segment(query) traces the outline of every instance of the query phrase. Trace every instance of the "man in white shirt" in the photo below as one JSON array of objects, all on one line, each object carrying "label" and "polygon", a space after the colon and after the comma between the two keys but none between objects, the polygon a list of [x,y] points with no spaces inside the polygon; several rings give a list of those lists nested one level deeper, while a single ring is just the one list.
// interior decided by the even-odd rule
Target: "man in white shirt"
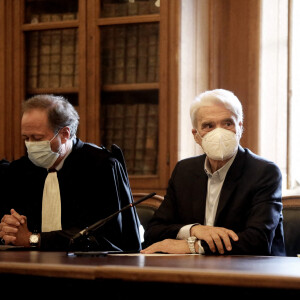
[{"label": "man in white shirt", "polygon": [[190,111],[193,128],[192,132],[195,140],[202,148],[205,154],[178,162],[172,174],[164,201],[153,217],[145,233],[145,248],[142,253],[164,252],[169,253],[233,254],[272,255],[285,255],[285,251],[283,235],[281,194],[281,173],[277,166],[273,163],[253,154],[250,150],[242,148],[239,144],[243,129],[243,113],[241,103],[235,95],[229,91],[218,89],[200,94],[192,105]]}]

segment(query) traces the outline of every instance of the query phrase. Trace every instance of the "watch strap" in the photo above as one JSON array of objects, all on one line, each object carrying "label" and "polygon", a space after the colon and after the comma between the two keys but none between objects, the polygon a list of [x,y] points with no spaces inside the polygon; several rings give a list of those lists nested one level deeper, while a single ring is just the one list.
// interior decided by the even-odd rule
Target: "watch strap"
[{"label": "watch strap", "polygon": [[197,253],[195,249],[195,243],[197,240],[198,239],[194,236],[192,236],[188,238],[187,241],[189,248],[189,249],[192,254],[196,254]]}]

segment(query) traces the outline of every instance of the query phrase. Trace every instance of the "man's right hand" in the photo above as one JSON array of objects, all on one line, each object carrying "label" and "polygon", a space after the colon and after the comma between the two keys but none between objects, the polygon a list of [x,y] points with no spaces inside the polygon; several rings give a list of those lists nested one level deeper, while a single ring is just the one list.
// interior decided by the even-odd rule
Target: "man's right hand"
[{"label": "man's right hand", "polygon": [[27,229],[26,218],[26,217],[22,215],[20,215],[13,209],[11,209],[11,215],[4,215],[2,219],[1,218],[0,229],[0,238],[5,241],[5,244],[16,244],[18,239],[19,239],[20,232],[24,231],[24,225]]},{"label": "man's right hand", "polygon": [[196,225],[191,228],[190,233],[191,236],[195,236],[200,240],[204,240],[208,245],[211,251],[214,253],[217,251],[221,254],[224,254],[224,250],[223,243],[225,246],[227,251],[231,251],[232,249],[230,238],[235,241],[239,240],[237,235],[234,231],[221,227],[217,227],[200,225]]}]

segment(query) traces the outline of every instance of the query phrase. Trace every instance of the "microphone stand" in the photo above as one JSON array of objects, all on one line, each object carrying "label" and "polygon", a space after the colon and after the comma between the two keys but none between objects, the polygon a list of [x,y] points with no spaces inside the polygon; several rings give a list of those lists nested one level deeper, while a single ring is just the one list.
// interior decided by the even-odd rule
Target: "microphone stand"
[{"label": "microphone stand", "polygon": [[99,244],[93,235],[89,234],[95,231],[101,227],[109,221],[120,213],[130,208],[135,206],[144,201],[156,195],[156,193],[151,193],[136,201],[131,203],[122,208],[111,215],[103,219],[102,219],[86,228],[82,230],[73,236],[70,241],[70,247],[71,249],[75,247],[75,241],[78,241],[77,240],[83,244],[84,251],[95,251],[99,248]]}]

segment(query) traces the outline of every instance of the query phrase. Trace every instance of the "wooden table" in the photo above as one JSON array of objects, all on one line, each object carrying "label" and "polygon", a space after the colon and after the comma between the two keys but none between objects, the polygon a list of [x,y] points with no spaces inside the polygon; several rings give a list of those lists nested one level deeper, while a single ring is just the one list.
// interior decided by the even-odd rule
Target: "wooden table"
[{"label": "wooden table", "polygon": [[[24,289],[31,285],[36,284],[47,289],[47,293],[62,293],[54,289],[49,290],[49,286],[64,289],[67,295],[88,291],[96,293],[106,292],[111,294],[111,299],[161,299],[167,296],[177,296],[181,293],[191,293],[207,291],[214,294],[232,293],[240,298],[242,294],[256,296],[258,293],[261,297],[265,293],[269,300],[272,293],[276,296],[283,295],[300,296],[300,257],[266,257],[244,256],[216,256],[182,255],[153,255],[148,256],[142,255],[110,255],[103,257],[69,257],[63,252],[15,251],[0,251],[0,284],[16,291]],[[18,290],[13,287],[20,287]]]}]

